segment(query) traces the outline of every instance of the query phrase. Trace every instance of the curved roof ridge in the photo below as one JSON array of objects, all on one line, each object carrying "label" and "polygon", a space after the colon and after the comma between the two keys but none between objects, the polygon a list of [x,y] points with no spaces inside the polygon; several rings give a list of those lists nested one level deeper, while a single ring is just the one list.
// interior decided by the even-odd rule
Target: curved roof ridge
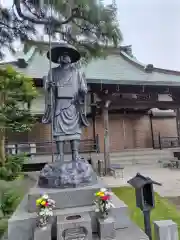
[{"label": "curved roof ridge", "polygon": [[133,64],[134,64],[138,67],[145,69],[146,66],[148,66],[140,62],[134,57],[131,56],[122,50],[120,52],[121,56],[125,58],[127,60]]},{"label": "curved roof ridge", "polygon": [[[128,61],[133,64],[142,69],[143,67],[144,71],[148,65],[151,65],[149,64],[144,64],[137,60],[138,59],[134,57],[132,53],[132,55],[129,54],[125,51],[124,50],[122,46],[120,49],[120,53],[122,57],[123,57]],[[152,72],[158,72],[166,74],[180,75],[180,71],[167,69],[155,67],[152,65],[153,67]],[[126,46],[129,47],[131,46]],[[126,47],[125,45],[124,47]]]},{"label": "curved roof ridge", "polygon": [[180,71],[167,69],[159,68],[154,67],[154,69],[157,73],[158,72],[162,73],[167,74],[180,75]]}]

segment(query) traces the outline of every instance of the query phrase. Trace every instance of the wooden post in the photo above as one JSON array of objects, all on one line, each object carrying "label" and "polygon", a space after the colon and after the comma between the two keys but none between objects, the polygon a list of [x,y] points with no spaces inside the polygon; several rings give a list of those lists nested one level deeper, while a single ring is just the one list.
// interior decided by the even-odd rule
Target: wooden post
[{"label": "wooden post", "polygon": [[91,92],[91,107],[92,119],[93,133],[93,138],[95,141],[96,135],[96,124],[95,126],[96,122],[95,124],[96,118],[96,106],[94,94]]},{"label": "wooden post", "polygon": [[96,120],[96,107],[95,105],[92,109],[92,121],[93,133],[93,137],[94,141],[96,137],[96,124],[95,126],[96,122],[95,124]]},{"label": "wooden post", "polygon": [[106,175],[110,173],[110,149],[109,132],[109,122],[108,107],[109,107],[110,101],[106,101],[106,102],[103,108],[103,112],[104,128],[104,159],[105,169],[105,173]]},{"label": "wooden post", "polygon": [[176,118],[177,130],[178,142],[180,145],[180,109],[178,108],[177,107],[176,114]]},{"label": "wooden post", "polygon": [[154,136],[153,123],[152,113],[149,114],[150,124],[151,134],[152,142],[152,146],[154,150],[155,147],[154,140]]}]

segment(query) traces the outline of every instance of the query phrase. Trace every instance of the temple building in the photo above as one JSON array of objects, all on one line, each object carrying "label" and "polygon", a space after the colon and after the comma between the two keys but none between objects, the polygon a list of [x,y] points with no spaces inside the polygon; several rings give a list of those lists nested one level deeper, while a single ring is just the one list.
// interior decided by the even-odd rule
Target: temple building
[{"label": "temple building", "polygon": [[[131,46],[123,46],[117,49],[109,49],[108,57],[101,59],[94,59],[83,69],[86,75],[89,90],[87,100],[87,106],[86,108],[90,124],[88,128],[83,131],[82,141],[91,140],[96,146],[100,152],[104,152],[105,141],[109,142],[108,151],[112,152],[138,148],[160,148],[163,143],[167,147],[177,146],[178,142],[179,131],[180,81],[180,72],[164,69],[156,68],[151,64],[145,65],[141,63],[133,56]],[[7,132],[7,143],[34,143],[39,144],[51,141],[51,126],[42,124],[41,120],[44,110],[44,99],[43,76],[48,75],[49,63],[45,55],[38,53],[34,47],[25,55],[18,56],[16,61],[10,63],[20,72],[33,78],[36,86],[39,92],[39,96],[31,103],[31,111],[38,116],[38,120],[31,132],[19,133],[13,133]],[[0,65],[5,66],[8,62]]]}]

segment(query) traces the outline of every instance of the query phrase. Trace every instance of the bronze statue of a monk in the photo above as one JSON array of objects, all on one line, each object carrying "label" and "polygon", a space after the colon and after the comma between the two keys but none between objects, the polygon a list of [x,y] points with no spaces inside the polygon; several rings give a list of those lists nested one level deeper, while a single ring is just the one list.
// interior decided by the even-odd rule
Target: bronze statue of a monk
[{"label": "bronze statue of a monk", "polygon": [[[57,157],[56,161],[64,162],[64,145],[65,141],[70,141],[72,153],[72,160],[75,161],[78,157],[78,151],[81,135],[81,131],[83,126],[88,127],[88,122],[86,117],[85,108],[85,97],[87,93],[87,86],[86,82],[85,75],[81,73],[79,69],[73,63],[77,62],[80,58],[79,52],[74,48],[66,44],[59,44],[59,45],[51,49],[52,62],[58,63],[60,65],[57,67],[52,69],[52,82],[49,73],[45,85],[46,94],[45,97],[45,112],[42,121],[44,123],[49,123],[53,124],[53,136],[56,143],[57,151]],[[49,51],[47,56],[49,59]],[[51,90],[52,92],[52,98],[51,95]]]},{"label": "bronze statue of a monk", "polygon": [[[97,176],[93,171],[91,166],[84,158],[84,160],[79,157],[78,151],[81,135],[82,126],[87,127],[88,123],[85,110],[85,97],[87,93],[87,86],[85,77],[76,66],[75,64],[80,58],[79,52],[73,47],[63,43],[54,47],[47,53],[47,57],[53,62],[59,64],[59,66],[52,69],[45,81],[45,88],[46,92],[45,99],[45,112],[42,121],[44,123],[52,123],[53,137],[56,143],[57,151],[57,158],[55,162],[50,164],[46,164],[40,173],[38,183],[39,186],[45,188],[59,188],[85,186],[97,183]],[[68,161],[64,161],[64,145],[65,141],[70,141],[72,153],[72,158]]]}]

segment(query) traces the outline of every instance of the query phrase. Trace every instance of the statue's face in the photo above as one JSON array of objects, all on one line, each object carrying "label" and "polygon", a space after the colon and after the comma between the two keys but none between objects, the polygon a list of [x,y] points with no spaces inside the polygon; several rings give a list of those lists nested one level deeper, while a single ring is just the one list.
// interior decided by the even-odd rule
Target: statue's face
[{"label": "statue's face", "polygon": [[71,62],[71,61],[70,57],[66,54],[65,54],[59,57],[59,63],[64,65],[65,64],[70,64]]}]

